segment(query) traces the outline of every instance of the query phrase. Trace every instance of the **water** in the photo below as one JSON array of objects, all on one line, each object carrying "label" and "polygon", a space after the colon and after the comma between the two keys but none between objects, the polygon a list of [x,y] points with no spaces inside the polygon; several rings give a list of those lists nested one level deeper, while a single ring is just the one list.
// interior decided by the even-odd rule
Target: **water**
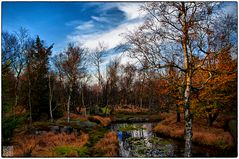
[{"label": "water", "polygon": [[[175,140],[168,138],[158,136],[152,132],[152,128],[154,127],[156,123],[129,123],[131,124],[125,123],[118,124],[113,124],[111,127],[112,130],[117,131],[119,143],[119,153],[120,157],[183,157],[184,153],[184,142],[182,141]],[[192,147],[192,153],[193,157],[236,157],[236,151],[228,151],[218,150],[214,148],[210,147],[193,144]]]}]

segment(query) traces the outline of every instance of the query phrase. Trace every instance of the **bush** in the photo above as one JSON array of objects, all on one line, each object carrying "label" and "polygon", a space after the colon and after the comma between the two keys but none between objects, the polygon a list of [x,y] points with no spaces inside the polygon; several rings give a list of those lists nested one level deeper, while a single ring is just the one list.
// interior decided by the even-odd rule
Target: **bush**
[{"label": "bush", "polygon": [[108,106],[104,106],[106,107],[101,108],[101,110],[104,116],[105,115],[110,115],[111,111],[111,110]]}]

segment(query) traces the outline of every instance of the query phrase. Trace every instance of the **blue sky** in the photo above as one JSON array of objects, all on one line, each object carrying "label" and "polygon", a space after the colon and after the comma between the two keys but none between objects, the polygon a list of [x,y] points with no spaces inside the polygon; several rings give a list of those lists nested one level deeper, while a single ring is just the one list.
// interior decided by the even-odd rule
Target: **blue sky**
[{"label": "blue sky", "polygon": [[27,28],[29,30],[30,34],[34,36],[39,35],[41,39],[45,40],[47,44],[55,43],[54,48],[54,52],[58,52],[64,48],[68,42],[73,41],[84,43],[86,38],[90,38],[94,35],[99,35],[103,33],[108,32],[116,28],[125,23],[132,18],[137,18],[137,16],[132,15],[135,9],[136,14],[139,7],[138,3],[133,7],[134,3],[129,4],[133,8],[127,7],[126,3],[122,4],[113,2],[109,3],[100,2],[102,3],[88,2],[2,2],[2,30],[6,30],[11,32],[16,31],[21,27]]},{"label": "blue sky", "polygon": [[[48,44],[55,43],[54,52],[58,52],[64,48],[69,41],[84,43],[88,47],[93,48],[97,40],[108,44],[110,50],[118,44],[115,43],[120,43],[120,39],[116,39],[111,35],[118,36],[124,31],[131,30],[142,23],[144,14],[140,9],[140,3],[126,2],[118,3],[120,2],[48,2],[2,2],[2,30],[12,31],[16,31],[21,27],[27,28],[32,36],[39,35]],[[237,6],[236,2],[230,3],[224,3],[224,10],[232,13],[237,11]]]},{"label": "blue sky", "polygon": [[[16,31],[21,27],[28,29],[31,36],[35,38],[38,34],[41,39],[45,41],[47,45],[54,43],[53,54],[57,54],[65,48],[69,42],[73,42],[80,43],[84,46],[90,49],[94,49],[100,41],[108,47],[109,52],[105,58],[104,66],[112,59],[123,54],[113,49],[124,42],[123,35],[121,34],[137,29],[135,28],[143,23],[146,13],[140,10],[141,3],[131,2],[2,2],[2,29],[11,32]],[[225,2],[222,6],[222,10],[228,13],[237,15],[237,2]],[[121,59],[121,63],[126,63],[132,60],[125,56]]]}]

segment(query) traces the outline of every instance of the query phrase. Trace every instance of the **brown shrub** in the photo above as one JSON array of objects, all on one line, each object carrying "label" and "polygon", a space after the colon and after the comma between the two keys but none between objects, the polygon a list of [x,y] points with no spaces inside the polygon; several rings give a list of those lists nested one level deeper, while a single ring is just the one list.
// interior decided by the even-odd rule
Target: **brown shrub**
[{"label": "brown shrub", "polygon": [[118,141],[116,132],[110,132],[106,134],[105,134],[104,138],[103,138],[96,143],[93,148],[94,148],[94,151],[99,154],[103,156],[104,157],[116,157],[118,154]]}]

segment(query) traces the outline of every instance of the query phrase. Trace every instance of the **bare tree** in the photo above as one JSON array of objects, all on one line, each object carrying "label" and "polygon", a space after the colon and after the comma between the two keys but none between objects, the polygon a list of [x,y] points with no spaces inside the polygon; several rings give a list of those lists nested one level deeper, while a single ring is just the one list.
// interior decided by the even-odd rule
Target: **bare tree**
[{"label": "bare tree", "polygon": [[69,91],[68,91],[67,110],[67,120],[69,123],[70,119],[70,111],[71,97],[73,88],[72,88],[74,84],[76,84],[80,80],[85,77],[85,66],[86,60],[85,56],[86,54],[86,50],[80,47],[76,46],[73,45],[75,44],[69,44],[67,50],[62,53],[59,56],[62,58],[58,58],[62,61],[59,61],[59,67],[63,74],[65,79],[67,80],[68,86]]},{"label": "bare tree", "polygon": [[[103,83],[103,79],[101,73],[101,69],[100,67],[103,62],[103,57],[105,56],[107,47],[104,44],[104,43],[99,42],[97,47],[95,48],[91,54],[91,60],[93,65],[96,69],[97,73],[96,72],[96,77],[98,81],[99,92],[100,91],[102,90]],[[101,93],[97,92],[97,104],[99,107],[99,94]]]},{"label": "bare tree", "polygon": [[108,90],[110,91],[106,92],[107,96],[108,97],[110,97],[107,100],[107,105],[108,107],[108,102],[113,105],[115,105],[117,102],[118,85],[119,79],[119,75],[118,75],[120,59],[118,58],[116,58],[111,61],[110,62],[107,68],[107,84],[109,89]]},{"label": "bare tree", "polygon": [[2,73],[3,73],[10,67],[14,60],[15,59],[13,59],[18,49],[18,40],[15,34],[12,34],[6,31],[4,31],[2,32],[2,36],[1,38],[2,42],[1,49],[2,53],[1,57],[2,61]]},{"label": "bare tree", "polygon": [[16,32],[16,35],[18,44],[17,49],[13,57],[13,60],[12,67],[14,71],[16,76],[15,91],[15,103],[13,108],[14,116],[15,118],[15,109],[18,104],[19,94],[19,88],[20,76],[24,68],[26,63],[26,57],[28,48],[29,50],[30,44],[30,38],[27,32],[29,32],[24,28],[20,28],[19,32]]}]

